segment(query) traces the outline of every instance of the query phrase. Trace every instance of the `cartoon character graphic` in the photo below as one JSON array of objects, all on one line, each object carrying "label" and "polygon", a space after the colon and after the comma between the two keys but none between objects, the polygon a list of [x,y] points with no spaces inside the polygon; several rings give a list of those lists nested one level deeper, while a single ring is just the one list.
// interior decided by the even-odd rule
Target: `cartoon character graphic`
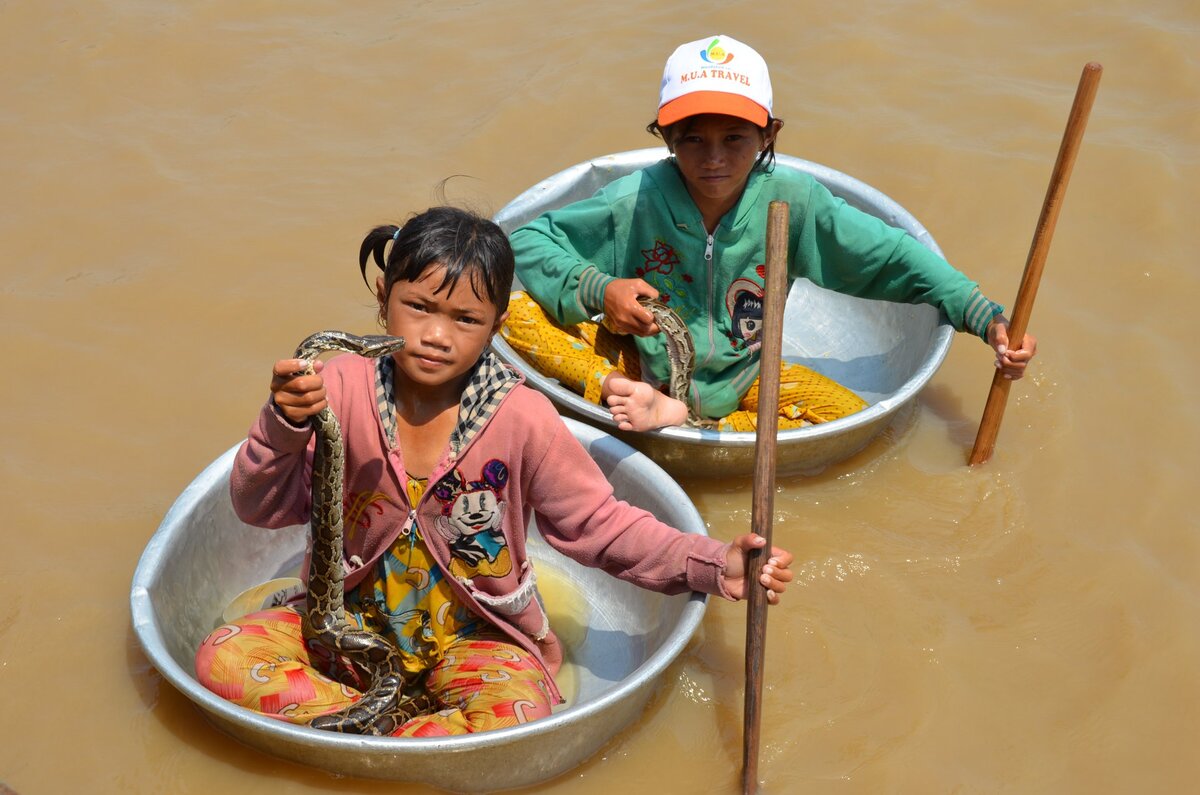
[{"label": "cartoon character graphic", "polygon": [[508,480],[509,474],[507,466],[497,458],[485,463],[479,480],[467,482],[458,469],[454,469],[437,483],[433,490],[434,497],[441,503],[441,514],[436,520],[435,529],[449,544],[451,556],[450,570],[454,576],[468,578],[479,576],[506,576],[512,569],[511,557],[501,529],[504,506],[501,493]]},{"label": "cartoon character graphic", "polygon": [[729,338],[732,346],[744,345],[748,350],[753,351],[761,347],[761,334],[763,319],[763,305],[764,287],[753,279],[742,277],[733,281],[726,293],[726,306],[731,318],[731,331]]}]

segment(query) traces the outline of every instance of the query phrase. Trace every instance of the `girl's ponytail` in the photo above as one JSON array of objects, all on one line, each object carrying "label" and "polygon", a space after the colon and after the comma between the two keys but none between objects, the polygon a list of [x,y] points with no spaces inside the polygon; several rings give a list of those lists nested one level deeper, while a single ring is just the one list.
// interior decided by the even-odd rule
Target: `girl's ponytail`
[{"label": "girl's ponytail", "polygon": [[366,236],[361,244],[359,256],[360,270],[364,281],[371,290],[375,289],[366,276],[366,266],[369,257],[373,258],[380,271],[386,271],[386,248],[388,243],[395,241],[403,228],[395,225],[384,225],[373,228]]}]

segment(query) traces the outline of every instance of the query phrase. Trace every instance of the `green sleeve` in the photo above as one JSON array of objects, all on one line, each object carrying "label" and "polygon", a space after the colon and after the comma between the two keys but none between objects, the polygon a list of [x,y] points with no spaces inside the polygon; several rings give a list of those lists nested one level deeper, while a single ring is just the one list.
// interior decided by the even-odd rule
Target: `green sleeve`
[{"label": "green sleeve", "polygon": [[944,311],[955,329],[985,336],[988,321],[1004,310],[984,297],[975,283],[909,234],[849,205],[813,180],[808,201],[803,203],[803,218],[793,219],[799,228],[794,238],[793,277],[802,276],[823,287],[854,296],[897,302],[930,304]]},{"label": "green sleeve", "polygon": [[615,278],[615,237],[612,207],[605,192],[601,192],[593,197],[544,214],[516,230],[510,236],[516,263],[516,273],[523,286],[544,309],[562,324],[577,324],[603,310],[604,287]]}]

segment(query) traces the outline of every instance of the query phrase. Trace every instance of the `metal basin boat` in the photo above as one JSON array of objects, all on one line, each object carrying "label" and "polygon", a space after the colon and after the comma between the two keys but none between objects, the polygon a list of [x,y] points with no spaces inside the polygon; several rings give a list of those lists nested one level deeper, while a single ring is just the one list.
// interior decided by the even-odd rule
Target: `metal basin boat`
[{"label": "metal basin boat", "polygon": [[[308,533],[306,525],[272,531],[247,527],[235,517],[227,491],[236,446],[212,463],[181,494],[146,547],[134,576],[131,593],[132,624],[146,656],[169,682],[197,705],[215,726],[247,744],[283,758],[347,776],[417,781],[455,792],[492,792],[531,785],[554,777],[584,762],[639,716],[666,669],[687,644],[703,617],[706,601],[701,594],[668,596],[646,591],[569,560],[549,547],[531,526],[529,550],[541,582],[555,582],[553,590],[542,588],[551,623],[567,648],[567,664],[558,680],[570,702],[549,717],[513,728],[445,738],[381,738],[343,735],[280,722],[234,705],[204,688],[194,678],[193,658],[200,641],[220,622],[223,610],[241,591],[271,578],[297,576]],[[604,432],[569,419],[567,424],[612,483],[617,497],[649,510],[660,519],[687,532],[705,534],[705,526],[690,499],[674,480],[645,456]]]},{"label": "metal basin boat", "polygon": [[[783,343],[784,360],[802,363],[854,390],[870,405],[863,411],[836,421],[779,432],[777,470],[780,474],[813,473],[855,454],[903,414],[943,361],[955,333],[945,316],[931,306],[882,302],[841,295],[800,279],[793,284],[786,304]],[[607,409],[592,403],[535,370],[497,334],[492,343],[499,357],[522,372],[532,386],[548,395],[562,413],[575,417],[626,440],[676,476],[713,476],[746,475],[753,473],[755,433],[668,428],[646,433],[619,432]],[[668,153],[664,147],[607,155],[567,168],[524,191],[495,215],[495,221],[508,233],[544,212],[591,196],[607,183],[658,161]],[[926,247],[941,254],[933,238],[915,218],[894,201],[863,182],[831,168],[785,155],[777,155],[777,168],[808,172],[849,204],[908,232]]]}]

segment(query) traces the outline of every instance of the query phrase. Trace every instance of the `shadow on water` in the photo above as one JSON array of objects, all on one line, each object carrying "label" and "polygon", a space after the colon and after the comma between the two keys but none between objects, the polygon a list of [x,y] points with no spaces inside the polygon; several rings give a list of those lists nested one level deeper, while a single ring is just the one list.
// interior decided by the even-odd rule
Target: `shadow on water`
[{"label": "shadow on water", "polygon": [[932,385],[924,390],[920,397],[920,402],[939,418],[947,422],[956,424],[973,421],[972,417],[968,415],[961,395],[954,389],[947,385]]},{"label": "shadow on water", "polygon": [[[148,712],[183,745],[188,746],[211,760],[216,765],[236,769],[254,778],[286,780],[310,786],[318,786],[333,791],[353,793],[379,793],[381,784],[378,780],[350,778],[280,759],[245,745],[222,732],[206,720],[202,711],[174,687],[169,686],[143,653],[135,632],[131,625],[127,630],[127,667],[131,681]],[[441,791],[414,783],[405,783],[405,795],[431,795]]]},{"label": "shadow on water", "polygon": [[[414,782],[386,782],[378,779],[346,777],[281,759],[245,745],[224,733],[208,722],[200,709],[174,687],[164,686],[164,680],[142,652],[134,630],[129,626],[126,639],[127,663],[130,679],[147,711],[182,744],[211,759],[214,764],[238,770],[257,779],[278,779],[338,792],[376,794],[389,788],[401,788],[405,795],[433,795],[447,791]],[[666,701],[667,687],[662,687],[650,698],[640,718],[602,747],[587,761],[555,778],[532,787],[504,791],[516,793],[541,793],[554,791],[556,781],[583,776],[629,736],[636,734],[638,725],[658,712]],[[669,669],[664,681],[673,683],[678,677],[672,673],[683,663],[676,661]],[[0,795],[15,792],[0,783]],[[605,676],[606,672],[597,669],[596,676]]]},{"label": "shadow on water", "polygon": [[[833,482],[851,473],[861,476],[870,473],[893,458],[906,437],[915,428],[918,414],[916,406],[921,397],[896,410],[889,425],[860,450],[841,460],[813,470],[777,475],[776,482],[778,488],[813,486]],[[690,477],[675,476],[678,481],[694,500],[700,495],[752,493],[754,479],[752,474],[744,475],[726,475],[720,478]]]}]

